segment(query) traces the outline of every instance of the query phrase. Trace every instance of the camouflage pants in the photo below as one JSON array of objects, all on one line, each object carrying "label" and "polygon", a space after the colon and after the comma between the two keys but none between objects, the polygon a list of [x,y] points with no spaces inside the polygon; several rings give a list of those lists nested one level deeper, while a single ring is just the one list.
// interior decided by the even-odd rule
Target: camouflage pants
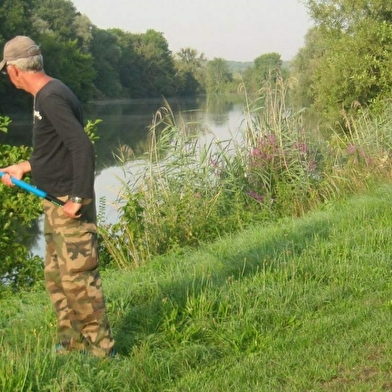
[{"label": "camouflage pants", "polygon": [[[62,344],[67,350],[91,350],[92,354],[98,356],[103,356],[109,353],[114,344],[106,314],[106,309],[101,280],[98,269],[98,261],[95,206],[93,203],[82,206],[81,212],[82,216],[78,219],[72,219],[64,215],[62,208],[44,200],[45,220],[44,230],[46,243],[45,272],[45,283],[58,318],[57,333],[58,342]],[[61,197],[62,201],[68,199]]]}]

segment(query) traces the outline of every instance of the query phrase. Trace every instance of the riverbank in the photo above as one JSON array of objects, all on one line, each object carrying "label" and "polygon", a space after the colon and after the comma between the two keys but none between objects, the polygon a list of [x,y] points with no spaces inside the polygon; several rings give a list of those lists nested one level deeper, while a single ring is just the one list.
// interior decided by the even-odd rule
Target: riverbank
[{"label": "riverbank", "polygon": [[89,391],[291,391],[318,390],[331,391],[389,390],[392,384],[391,359],[392,343],[390,339],[392,324],[390,256],[392,252],[392,217],[390,205],[392,186],[388,185],[338,203],[331,203],[299,219],[284,219],[274,224],[262,225],[222,239],[198,249],[158,258],[134,271],[105,271],[103,275],[109,313],[121,360],[104,362],[76,355],[56,356],[52,350],[56,322],[44,289],[38,287],[34,292],[3,296],[0,302],[1,316],[0,387],[1,391]]}]

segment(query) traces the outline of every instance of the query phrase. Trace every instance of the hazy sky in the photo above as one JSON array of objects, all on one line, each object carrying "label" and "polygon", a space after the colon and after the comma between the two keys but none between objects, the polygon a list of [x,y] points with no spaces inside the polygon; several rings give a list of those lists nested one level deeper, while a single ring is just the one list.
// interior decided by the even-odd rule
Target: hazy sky
[{"label": "hazy sky", "polygon": [[234,61],[252,61],[257,57],[265,53],[274,52],[281,54],[283,60],[290,60],[304,44],[304,37],[311,24],[307,11],[301,0],[162,0],[144,0],[136,2],[128,0],[73,0],[76,9],[89,17],[92,23],[98,27],[104,29],[115,27],[133,33],[145,33],[148,28],[163,33],[172,52],[176,53],[182,48],[190,47],[205,55],[209,60],[218,57]]}]

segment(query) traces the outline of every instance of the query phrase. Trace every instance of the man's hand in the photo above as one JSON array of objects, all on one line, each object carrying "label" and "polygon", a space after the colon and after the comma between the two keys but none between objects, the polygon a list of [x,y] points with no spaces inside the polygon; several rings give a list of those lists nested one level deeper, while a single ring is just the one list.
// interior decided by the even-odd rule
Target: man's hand
[{"label": "man's hand", "polygon": [[9,186],[14,186],[14,185],[11,180],[11,176],[19,180],[21,180],[26,172],[30,171],[31,169],[30,165],[28,161],[13,165],[3,168],[0,169],[3,173],[7,173],[6,174],[2,176],[2,181],[4,185]]},{"label": "man's hand", "polygon": [[78,215],[78,213],[83,205],[80,203],[75,203],[71,200],[68,200],[64,205],[63,207],[62,207],[65,214],[66,215],[71,218],[76,219],[81,217],[81,216],[80,212]]}]

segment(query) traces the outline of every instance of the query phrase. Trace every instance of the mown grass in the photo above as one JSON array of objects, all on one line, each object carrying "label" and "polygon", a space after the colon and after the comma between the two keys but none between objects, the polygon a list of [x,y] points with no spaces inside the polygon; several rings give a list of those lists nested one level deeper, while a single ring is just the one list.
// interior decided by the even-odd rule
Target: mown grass
[{"label": "mown grass", "polygon": [[392,186],[386,185],[360,196],[329,204],[300,218],[284,218],[275,223],[257,225],[199,248],[159,257],[135,270],[104,271],[104,285],[110,318],[121,359],[103,360],[77,355],[57,356],[52,349],[55,330],[55,318],[43,287],[34,292],[5,296],[0,301],[0,391],[9,391],[305,391],[373,391],[392,390],[392,275],[391,263],[392,245]]}]

